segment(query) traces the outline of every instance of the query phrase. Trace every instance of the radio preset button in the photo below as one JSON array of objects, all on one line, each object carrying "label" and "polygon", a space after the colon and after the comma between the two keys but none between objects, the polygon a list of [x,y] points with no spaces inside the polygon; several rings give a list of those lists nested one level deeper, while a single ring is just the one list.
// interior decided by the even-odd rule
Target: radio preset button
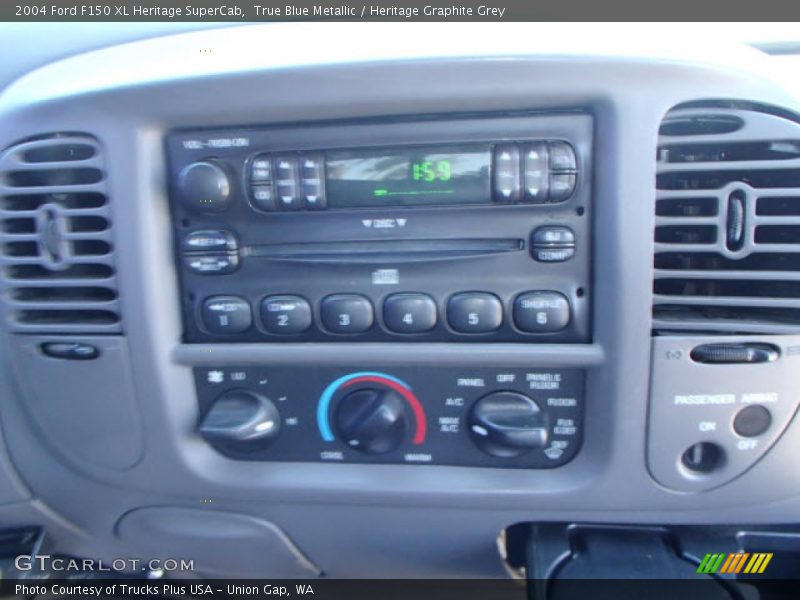
[{"label": "radio preset button", "polygon": [[565,328],[570,320],[570,305],[566,297],[561,293],[550,291],[538,291],[521,294],[517,297],[514,303],[514,311],[513,315],[515,324],[520,330],[531,333],[549,333],[559,331]]},{"label": "radio preset button", "polygon": [[264,298],[261,304],[261,318],[264,328],[271,333],[280,334],[293,334],[305,332],[312,324],[312,313],[310,304],[303,297],[290,295],[279,295]]},{"label": "radio preset button", "polygon": [[243,332],[250,328],[252,321],[252,312],[249,303],[243,298],[236,296],[226,296],[213,296],[205,299],[202,305],[201,314],[204,326],[209,332],[217,334],[230,334]]},{"label": "radio preset button", "polygon": [[495,202],[512,203],[520,200],[520,169],[519,148],[515,145],[509,144],[495,146],[494,153],[494,198]]},{"label": "radio preset button", "polygon": [[547,201],[549,187],[548,168],[548,150],[547,146],[543,141],[525,146],[523,157],[523,176],[524,180],[523,201],[533,203],[543,203]]},{"label": "radio preset button", "polygon": [[321,317],[324,327],[328,330],[335,333],[361,333],[370,329],[374,320],[373,308],[369,299],[363,296],[351,294],[336,294],[324,298],[321,305]]},{"label": "radio preset button", "polygon": [[475,334],[491,332],[497,330],[503,323],[503,309],[500,300],[492,294],[480,292],[458,293],[451,297],[448,303],[447,316],[450,325],[456,332]]},{"label": "radio preset button", "polygon": [[385,325],[390,330],[397,333],[419,333],[428,331],[435,327],[437,320],[437,309],[436,304],[430,296],[419,293],[404,293],[390,295],[384,302],[383,313]]}]

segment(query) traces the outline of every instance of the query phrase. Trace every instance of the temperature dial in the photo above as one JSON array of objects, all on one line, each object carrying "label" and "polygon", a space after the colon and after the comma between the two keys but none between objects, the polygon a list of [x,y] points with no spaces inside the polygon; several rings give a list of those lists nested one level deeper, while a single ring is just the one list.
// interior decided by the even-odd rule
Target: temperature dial
[{"label": "temperature dial", "polygon": [[509,458],[521,455],[535,448],[541,448],[546,445],[548,436],[545,416],[537,405],[531,398],[516,392],[501,391],[483,397],[474,404],[469,415],[469,429],[472,439],[479,448],[490,455]]},{"label": "temperature dial", "polygon": [[337,436],[353,449],[368,454],[384,454],[397,448],[405,439],[408,424],[403,398],[393,390],[384,388],[364,388],[351,392],[343,397],[335,411],[334,422]]}]

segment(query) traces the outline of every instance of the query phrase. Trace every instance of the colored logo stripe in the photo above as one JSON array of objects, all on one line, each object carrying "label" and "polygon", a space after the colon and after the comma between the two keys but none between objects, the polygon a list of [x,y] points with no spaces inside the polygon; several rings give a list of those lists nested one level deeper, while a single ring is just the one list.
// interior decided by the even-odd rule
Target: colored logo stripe
[{"label": "colored logo stripe", "polygon": [[711,574],[719,573],[722,574],[737,574],[743,572],[747,574],[762,574],[773,557],[773,553],[732,553],[728,554],[722,553],[710,553],[705,555],[697,569],[696,573]]},{"label": "colored logo stripe", "polygon": [[397,378],[378,372],[358,372],[341,377],[327,386],[321,396],[317,408],[317,422],[322,438],[326,441],[334,441],[335,437],[331,429],[328,415],[333,396],[338,389],[362,382],[375,382],[389,387],[397,392],[409,403],[416,421],[416,430],[412,442],[416,444],[423,444],[426,434],[426,420],[424,411],[420,402],[411,390],[410,386]]}]

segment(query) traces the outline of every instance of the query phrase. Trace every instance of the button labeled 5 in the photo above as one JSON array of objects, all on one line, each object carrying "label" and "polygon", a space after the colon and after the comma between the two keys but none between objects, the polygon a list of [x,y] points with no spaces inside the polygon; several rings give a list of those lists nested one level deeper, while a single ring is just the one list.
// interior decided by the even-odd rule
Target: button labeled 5
[{"label": "button labeled 5", "polygon": [[500,300],[492,294],[481,292],[470,292],[453,295],[448,303],[447,314],[449,325],[456,331],[463,333],[484,333],[494,331],[502,325],[503,319],[503,309]]}]

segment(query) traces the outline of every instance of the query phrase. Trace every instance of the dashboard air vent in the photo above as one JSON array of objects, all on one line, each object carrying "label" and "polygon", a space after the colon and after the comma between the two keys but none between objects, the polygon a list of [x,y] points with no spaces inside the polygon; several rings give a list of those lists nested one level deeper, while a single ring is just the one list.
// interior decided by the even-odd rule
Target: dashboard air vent
[{"label": "dashboard air vent", "polygon": [[800,333],[800,124],[779,116],[753,110],[703,108],[671,110],[661,125],[658,150],[654,276],[654,330],[661,332],[682,331],[736,333]]},{"label": "dashboard air vent", "polygon": [[111,333],[121,331],[117,284],[114,266],[110,210],[101,147],[94,138],[80,134],[59,134],[18,143],[0,154],[0,286],[9,328],[16,332],[67,333]]}]

